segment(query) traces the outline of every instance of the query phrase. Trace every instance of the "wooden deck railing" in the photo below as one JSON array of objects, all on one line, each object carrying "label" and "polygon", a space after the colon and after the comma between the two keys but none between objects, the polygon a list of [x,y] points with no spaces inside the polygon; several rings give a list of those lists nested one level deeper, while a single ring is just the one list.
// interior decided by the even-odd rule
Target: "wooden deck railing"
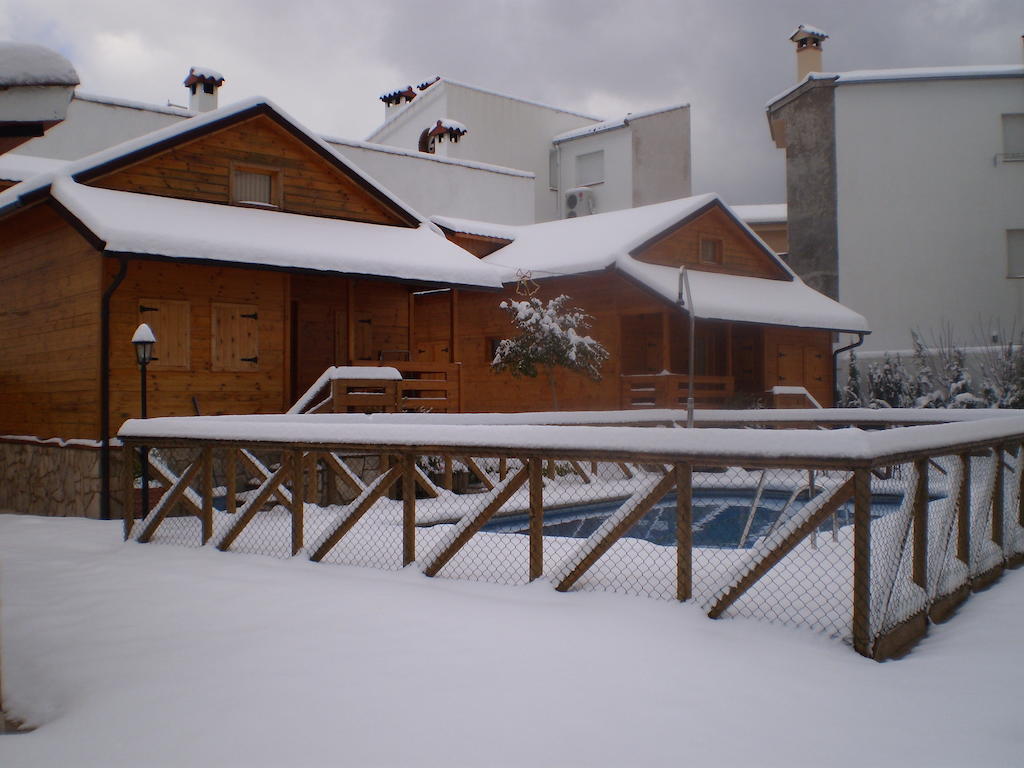
[{"label": "wooden deck railing", "polygon": [[[674,409],[686,407],[689,394],[689,376],[677,374],[658,374],[656,375],[624,375],[620,377],[621,385],[620,407],[627,409],[640,409],[661,408]],[[694,402],[701,407],[721,407],[734,395],[734,378],[725,376],[694,376]]]},{"label": "wooden deck railing", "polygon": [[[396,414],[394,418],[325,416],[208,417],[127,421],[120,434],[125,446],[176,456],[176,467],[163,460],[164,494],[139,525],[126,514],[125,537],[290,556],[305,551],[312,560],[396,568],[416,562],[426,574],[517,583],[546,575],[557,589],[609,589],[700,602],[711,616],[749,616],[809,627],[848,640],[859,653],[878,659],[900,655],[975,590],[1024,562],[1024,415],[884,430],[670,429],[485,425],[474,430],[439,417]],[[588,505],[610,497],[627,499],[584,539],[542,528],[565,504]],[[732,546],[695,539],[737,513],[745,523]],[[473,494],[450,493],[452,465],[482,481]],[[624,537],[640,525],[671,531],[667,543]],[[523,536],[489,532],[485,527],[510,511],[524,518],[508,529]],[[133,476],[126,470],[122,484],[126,499],[134,495]],[[886,414],[895,424],[918,417],[896,411]],[[836,417],[825,410],[818,426],[836,426]],[[750,427],[760,422],[764,412],[748,412]],[[346,504],[327,490],[345,488]],[[812,424],[810,412],[795,421]],[[170,516],[177,505],[185,516]]]},{"label": "wooden deck railing", "polygon": [[330,413],[411,412],[457,413],[461,411],[461,363],[411,362],[389,362],[385,364],[357,363],[358,368],[384,367],[398,370],[402,377],[399,381],[337,378],[333,372],[344,369],[329,369],[310,388],[288,412],[298,414]]}]

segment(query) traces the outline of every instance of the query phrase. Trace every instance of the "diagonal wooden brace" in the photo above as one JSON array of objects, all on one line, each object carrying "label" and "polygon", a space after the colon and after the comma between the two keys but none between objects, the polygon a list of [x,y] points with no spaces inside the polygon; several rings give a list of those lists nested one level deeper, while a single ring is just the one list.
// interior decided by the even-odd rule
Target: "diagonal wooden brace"
[{"label": "diagonal wooden brace", "polygon": [[383,496],[402,475],[403,467],[401,463],[396,463],[384,474],[380,476],[366,488],[361,498],[353,503],[356,505],[336,526],[326,537],[310,558],[317,562],[323,559],[352,528],[382,495]]},{"label": "diagonal wooden brace", "polygon": [[521,487],[525,484],[529,476],[529,466],[523,466],[516,474],[502,483],[498,488],[492,499],[481,509],[464,523],[460,523],[461,529],[455,537],[424,569],[425,576],[434,577],[449,561],[483,526],[508,500]]},{"label": "diagonal wooden brace", "polygon": [[235,540],[257,513],[278,489],[280,485],[289,475],[287,463],[282,463],[281,467],[264,480],[253,496],[245,503],[238,513],[238,518],[216,545],[219,550],[226,552]]},{"label": "diagonal wooden brace", "polygon": [[200,458],[189,465],[165,493],[149,515],[149,519],[137,540],[142,543],[149,542],[157,529],[175,503],[181,500],[190,484],[198,472],[203,463]]}]

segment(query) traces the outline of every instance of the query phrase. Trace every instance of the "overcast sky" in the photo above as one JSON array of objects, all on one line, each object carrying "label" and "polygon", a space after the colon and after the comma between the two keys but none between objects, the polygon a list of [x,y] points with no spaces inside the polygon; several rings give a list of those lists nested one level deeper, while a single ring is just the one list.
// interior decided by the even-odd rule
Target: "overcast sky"
[{"label": "overcast sky", "polygon": [[941,65],[1022,63],[1024,0],[442,0],[205,0],[201,3],[140,0],[0,0],[0,37],[40,43],[61,51],[77,67],[83,91],[159,103],[187,103],[182,81],[190,65],[210,66],[226,75],[221,104],[256,94],[271,98],[313,130],[335,136],[363,139],[383,118],[380,93],[439,74],[506,93],[606,117],[681,102],[691,103],[694,192],[717,191],[734,203],[784,201],[784,154],[771,143],[764,115],[765,102],[795,81],[795,56],[788,36],[798,23],[815,25],[832,35],[825,44],[824,65],[827,70]]}]

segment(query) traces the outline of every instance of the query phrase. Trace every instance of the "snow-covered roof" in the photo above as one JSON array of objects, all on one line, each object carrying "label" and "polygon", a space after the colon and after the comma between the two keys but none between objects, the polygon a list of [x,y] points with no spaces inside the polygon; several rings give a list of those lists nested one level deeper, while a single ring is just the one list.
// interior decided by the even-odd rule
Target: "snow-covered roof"
[{"label": "snow-covered roof", "polygon": [[[433,220],[441,226],[453,225],[454,230],[513,240],[510,244],[481,259],[485,263],[502,269],[504,282],[511,282],[527,271],[535,279],[580,274],[613,268],[633,278],[670,302],[678,301],[679,272],[676,268],[642,262],[630,256],[635,249],[705,208],[717,204],[730,211],[716,194],[706,194],[672,201],[594,215],[521,226],[486,227],[461,220]],[[743,222],[739,223],[790,279],[779,280],[688,270],[696,314],[700,318],[855,332],[868,332],[866,318],[805,285]]]},{"label": "snow-covered roof", "polygon": [[823,39],[829,38],[829,35],[822,30],[811,25],[799,24],[790,37],[791,40],[795,40],[802,36],[808,35]]},{"label": "snow-covered roof", "polygon": [[766,204],[734,205],[730,207],[739,219],[748,224],[786,223],[788,219],[788,208],[786,202],[776,204]]},{"label": "snow-covered roof", "polygon": [[50,194],[105,244],[106,251],[258,266],[315,270],[434,283],[495,288],[501,285],[498,272],[450,242],[426,222],[417,227],[389,226],[163,197],[84,186],[64,176],[54,180]]},{"label": "snow-covered roof", "polygon": [[164,106],[115,97],[82,92],[81,90],[76,90],[72,101],[81,101],[95,103],[124,108],[170,115],[186,118],[193,116],[197,113],[184,107]]},{"label": "snow-covered roof", "polygon": [[453,217],[435,215],[430,218],[435,224],[453,232],[505,240],[514,240],[516,236],[516,228],[510,226]]},{"label": "snow-covered roof", "polygon": [[388,154],[398,155],[428,162],[433,162],[464,167],[506,175],[527,178],[535,178],[535,174],[531,172],[477,161],[452,158],[399,147],[362,141],[323,135],[322,139],[331,145],[361,149]]},{"label": "snow-covered roof", "polygon": [[458,87],[464,88],[518,102],[571,115],[599,123],[602,118],[503,93],[442,76],[437,76],[431,86],[425,89],[410,103],[402,109],[392,114],[367,137],[367,141],[371,141],[396,121],[408,119],[410,115],[416,114],[424,109],[423,105],[431,103],[444,92],[444,88],[438,87],[446,83]]},{"label": "snow-covered roof", "polygon": [[29,86],[76,86],[80,81],[73,66],[65,57],[50,49],[40,45],[7,41],[0,41],[0,87]]},{"label": "snow-covered roof", "polygon": [[56,159],[19,154],[8,152],[0,156],[0,179],[20,182],[40,174],[54,171],[67,164],[68,161]]},{"label": "snow-covered roof", "polygon": [[46,190],[60,175],[76,179],[82,175],[128,157],[175,142],[188,135],[247,114],[267,113],[274,116],[335,162],[347,169],[356,180],[360,179],[408,217],[421,223],[426,219],[404,203],[381,184],[362,171],[323,140],[311,132],[278,106],[265,97],[251,97],[230,105],[204,113],[100,151],[69,163],[57,170],[41,174],[0,193],[0,213],[22,201],[25,197]]},{"label": "snow-covered roof", "polygon": [[949,66],[939,67],[855,70],[838,73],[809,73],[803,80],[770,99],[767,104],[768,109],[808,84],[820,81],[830,81],[837,85],[939,80],[1016,78],[1024,76],[1024,65],[977,65],[975,66]]},{"label": "snow-covered roof", "polygon": [[552,142],[555,144],[627,126],[632,121],[651,116],[689,107],[689,103],[683,103],[637,112],[632,112],[619,119],[609,120],[567,131],[553,137]]}]

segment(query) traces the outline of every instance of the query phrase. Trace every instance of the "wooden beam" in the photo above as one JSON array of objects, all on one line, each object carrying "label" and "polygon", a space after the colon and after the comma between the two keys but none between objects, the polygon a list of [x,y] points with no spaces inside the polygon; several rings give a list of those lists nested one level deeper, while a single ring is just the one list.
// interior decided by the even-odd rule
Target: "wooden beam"
[{"label": "wooden beam", "polygon": [[529,478],[529,576],[530,582],[543,576],[543,491],[542,460],[538,458],[532,458],[523,461],[528,466]]},{"label": "wooden beam", "polygon": [[816,511],[794,529],[773,548],[753,563],[744,573],[715,603],[708,615],[712,618],[717,618],[763,576],[786,556],[802,541],[816,530],[820,524],[830,516],[854,494],[854,480],[850,479],[833,490]]},{"label": "wooden beam", "polygon": [[854,489],[854,545],[852,617],[852,633],[854,648],[861,655],[870,657],[872,649],[871,608],[871,505],[870,475],[869,470],[859,469],[854,471],[853,485]]},{"label": "wooden beam", "polygon": [[368,486],[362,497],[353,510],[346,515],[335,527],[309,559],[318,562],[322,560],[352,528],[380,497],[384,495],[399,478],[402,473],[402,466],[399,462],[393,466],[385,473],[381,475]]},{"label": "wooden beam", "polygon": [[677,569],[677,600],[684,601],[692,598],[692,465],[684,463],[679,463],[674,466],[675,481],[677,492],[676,509]]},{"label": "wooden beam", "polygon": [[237,520],[216,545],[218,550],[227,551],[240,533],[275,492],[278,487],[288,476],[287,460],[284,460],[279,468],[263,481],[254,494],[242,507],[239,511]]},{"label": "wooden beam", "polygon": [[234,515],[237,510],[237,460],[238,452],[236,448],[230,447],[225,450],[225,470],[226,476],[225,480],[226,490],[226,512],[230,515]]},{"label": "wooden beam", "polygon": [[[630,513],[626,515],[607,531],[602,533],[600,528],[584,543],[587,553],[556,586],[557,591],[566,591],[572,587],[592,565],[642,517],[667,493],[676,479],[673,473],[660,478],[656,484],[639,500]],[[623,503],[629,504],[635,496]]]},{"label": "wooden beam", "polygon": [[912,579],[921,588],[927,590],[928,512],[928,459],[919,459],[914,462],[917,476],[915,484],[912,510],[913,520],[912,536],[913,542]]},{"label": "wooden beam", "polygon": [[495,486],[494,484],[487,475],[479,466],[471,456],[464,456],[462,459],[468,469],[474,473],[487,488],[489,490],[494,490]]},{"label": "wooden beam", "polygon": [[529,475],[529,466],[524,466],[498,489],[491,500],[468,521],[465,526],[451,542],[427,566],[424,570],[424,574],[429,577],[435,576],[450,560],[508,500],[527,480]]},{"label": "wooden beam", "polygon": [[354,361],[354,355],[356,336],[355,299],[354,282],[353,278],[348,278],[346,282],[346,313],[347,335],[347,364],[352,365]]},{"label": "wooden beam", "polygon": [[[253,454],[246,448],[241,448],[240,453],[241,460],[246,465],[261,478],[261,483],[272,476],[272,472]],[[289,505],[291,501],[291,494],[284,486],[277,485],[274,490],[274,494],[283,505]]]},{"label": "wooden beam", "polygon": [[[149,454],[150,460],[150,467],[159,477],[168,488],[174,485],[178,481],[178,476],[174,475],[164,463],[160,460],[155,452],[151,450]],[[189,496],[186,489],[179,501],[184,504],[198,517],[202,514],[201,506],[195,503]],[[143,511],[143,517],[148,516],[149,510]]]},{"label": "wooden beam", "polygon": [[201,495],[202,499],[201,530],[201,542],[204,546],[213,535],[213,450],[211,446],[207,446],[202,449],[201,459],[202,463],[202,490]]},{"label": "wooden beam", "polygon": [[997,444],[993,449],[994,473],[994,482],[991,511],[991,541],[1002,549],[1004,542],[1004,509],[1005,489],[1004,484],[1005,472],[1003,460],[1003,446]]},{"label": "wooden beam", "polygon": [[661,369],[667,372],[671,370],[670,321],[670,316],[668,311],[661,311],[661,334],[662,338],[661,351]]},{"label": "wooden beam", "polygon": [[459,325],[459,300],[458,289],[454,288],[450,288],[450,299],[449,304],[450,310],[449,317],[450,323],[449,334],[450,338],[449,349],[449,362],[454,363],[459,361],[458,339]]},{"label": "wooden beam", "polygon": [[304,502],[306,495],[306,470],[302,452],[298,450],[288,452],[287,462],[292,481],[292,488],[290,509],[291,515],[291,553],[294,557],[303,548],[304,518]]},{"label": "wooden beam", "polygon": [[329,470],[340,477],[343,481],[347,485],[358,494],[363,492],[367,486],[347,467],[344,461],[340,459],[332,452],[327,451],[322,453],[322,459],[325,466]]},{"label": "wooden beam", "polygon": [[408,338],[407,342],[408,348],[408,361],[414,361],[415,343],[414,323],[415,313],[415,295],[411,289],[408,294]]},{"label": "wooden beam", "polygon": [[961,474],[961,482],[957,489],[956,504],[957,526],[957,558],[969,568],[971,564],[971,455],[964,453],[957,457]]},{"label": "wooden beam", "polygon": [[200,469],[201,461],[197,460],[191,463],[164,494],[159,502],[149,515],[150,520],[138,538],[138,542],[145,543],[150,541],[155,532],[174,504],[180,500],[191,482]]},{"label": "wooden beam", "polygon": [[430,498],[437,498],[439,494],[436,486],[418,466],[415,466],[415,480],[417,487],[421,489]]},{"label": "wooden beam", "polygon": [[591,479],[581,465],[577,460],[570,460],[570,465],[575,473],[581,478],[584,484],[590,484]]},{"label": "wooden beam", "polygon": [[402,482],[403,517],[402,531],[403,537],[403,567],[415,562],[416,556],[416,475],[417,471],[415,455],[409,454],[404,457],[403,463]]}]

